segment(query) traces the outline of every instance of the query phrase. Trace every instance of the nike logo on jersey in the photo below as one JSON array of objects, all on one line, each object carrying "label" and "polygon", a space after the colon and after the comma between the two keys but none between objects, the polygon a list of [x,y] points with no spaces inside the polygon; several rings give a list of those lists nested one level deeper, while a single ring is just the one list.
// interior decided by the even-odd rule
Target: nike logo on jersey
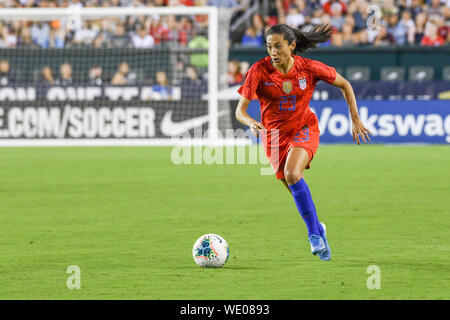
[{"label": "nike logo on jersey", "polygon": [[269,86],[274,85],[276,84],[274,83],[265,82],[265,86]]},{"label": "nike logo on jersey", "polygon": [[[172,137],[181,135],[183,133],[187,132],[192,129],[202,126],[204,124],[209,122],[210,118],[208,114],[201,116],[178,122],[174,122],[172,119],[173,109],[166,112],[161,121],[161,133],[166,136]],[[218,113],[218,117],[224,116],[230,112],[227,110],[223,110]]]}]

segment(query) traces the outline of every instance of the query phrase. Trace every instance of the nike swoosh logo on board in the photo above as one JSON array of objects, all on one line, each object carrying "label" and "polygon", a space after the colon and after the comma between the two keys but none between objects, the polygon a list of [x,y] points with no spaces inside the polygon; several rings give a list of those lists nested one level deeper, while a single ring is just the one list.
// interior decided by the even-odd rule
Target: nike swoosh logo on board
[{"label": "nike swoosh logo on board", "polygon": [[[161,121],[160,129],[162,134],[169,137],[178,136],[192,129],[199,127],[208,122],[210,118],[208,114],[201,116],[181,121],[175,122],[172,119],[173,110],[168,110],[164,115]],[[218,113],[218,117],[225,115],[230,112],[226,110],[224,110]]]}]

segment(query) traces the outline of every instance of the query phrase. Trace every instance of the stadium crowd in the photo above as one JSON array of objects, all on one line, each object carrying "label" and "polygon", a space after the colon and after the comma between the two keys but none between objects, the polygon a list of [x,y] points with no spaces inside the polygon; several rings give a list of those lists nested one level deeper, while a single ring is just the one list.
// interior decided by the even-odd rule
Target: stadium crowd
[{"label": "stadium crowd", "polygon": [[[383,0],[377,1],[357,0],[152,0],[0,0],[0,8],[27,7],[56,8],[141,6],[174,6],[213,5],[227,8],[233,12],[232,23],[247,15],[256,2],[260,5],[236,31],[230,33],[230,45],[245,47],[264,47],[265,30],[278,23],[285,23],[306,31],[316,24],[332,24],[335,30],[332,39],[320,46],[354,46],[373,45],[378,46],[397,45],[436,46],[448,45],[450,41],[450,0]],[[68,19],[46,21],[0,21],[0,48],[72,48],[77,47],[100,48],[152,48],[167,44],[191,48],[208,48],[206,33],[208,22],[205,16],[163,16],[153,15],[77,21]],[[21,73],[10,66],[8,59],[1,59],[0,64],[0,85],[7,85],[26,80],[49,85],[70,85],[74,82],[82,82],[94,85],[127,85],[141,82],[137,66],[130,66],[126,61],[114,66],[93,65],[83,74],[76,74],[69,63],[64,63],[57,67],[46,66],[34,72],[33,79],[25,79]],[[206,79],[201,75],[207,66],[207,54],[192,54],[184,61],[180,60],[172,75],[160,70],[149,80],[157,94],[170,99],[171,91],[166,81],[183,86],[182,96],[199,91],[192,88],[202,88],[201,92],[206,92]],[[230,61],[228,65],[227,81],[230,86],[241,83],[249,66],[248,62]]]},{"label": "stadium crowd", "polygon": [[[245,24],[246,30],[231,35],[232,45],[251,47],[260,47],[264,45],[264,32],[271,26],[278,23],[285,23],[306,31],[314,24],[333,24],[335,32],[330,42],[325,44],[331,46],[366,45],[403,45],[412,44],[424,46],[440,46],[450,43],[450,0],[384,0],[378,1],[356,0],[211,0],[0,0],[0,8],[22,7],[63,8],[124,6],[173,6],[214,5],[232,10],[234,21],[248,10],[256,1],[260,4],[259,8]],[[87,20],[80,23],[66,19],[47,22],[13,21],[9,22],[0,20],[0,48],[28,47],[53,48],[61,48],[79,46],[88,46],[98,48],[121,47],[151,48],[167,42],[189,47],[189,42],[196,38],[198,31],[206,30],[208,22],[204,16],[187,17],[183,16],[145,16],[96,20]]]}]

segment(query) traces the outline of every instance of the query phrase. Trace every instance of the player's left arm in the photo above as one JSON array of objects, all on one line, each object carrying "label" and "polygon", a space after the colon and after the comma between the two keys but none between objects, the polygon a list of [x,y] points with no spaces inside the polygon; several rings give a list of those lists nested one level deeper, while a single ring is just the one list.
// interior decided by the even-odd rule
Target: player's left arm
[{"label": "player's left arm", "polygon": [[349,81],[336,72],[336,78],[332,84],[340,89],[349,107],[350,112],[353,125],[352,130],[353,141],[357,140],[356,141],[359,146],[360,143],[359,136],[360,134],[362,139],[366,144],[370,140],[369,135],[373,134],[366,128],[364,126],[360,119],[358,112],[357,106],[356,99],[353,89]]}]

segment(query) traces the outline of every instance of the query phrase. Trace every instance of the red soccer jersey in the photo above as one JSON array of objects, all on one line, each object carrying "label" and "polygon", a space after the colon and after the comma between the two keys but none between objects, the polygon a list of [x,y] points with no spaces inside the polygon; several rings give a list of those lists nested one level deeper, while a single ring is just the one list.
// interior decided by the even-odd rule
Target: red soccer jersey
[{"label": "red soccer jersey", "polygon": [[295,123],[296,126],[312,125],[317,119],[310,109],[309,104],[316,85],[318,81],[323,80],[329,83],[333,83],[336,77],[336,70],[318,61],[307,59],[293,54],[295,61],[291,69],[287,74],[283,74],[272,66],[270,57],[265,57],[254,64],[247,73],[243,85],[238,89],[239,94],[249,100],[258,99],[260,103],[262,124],[267,130],[289,128]]}]

